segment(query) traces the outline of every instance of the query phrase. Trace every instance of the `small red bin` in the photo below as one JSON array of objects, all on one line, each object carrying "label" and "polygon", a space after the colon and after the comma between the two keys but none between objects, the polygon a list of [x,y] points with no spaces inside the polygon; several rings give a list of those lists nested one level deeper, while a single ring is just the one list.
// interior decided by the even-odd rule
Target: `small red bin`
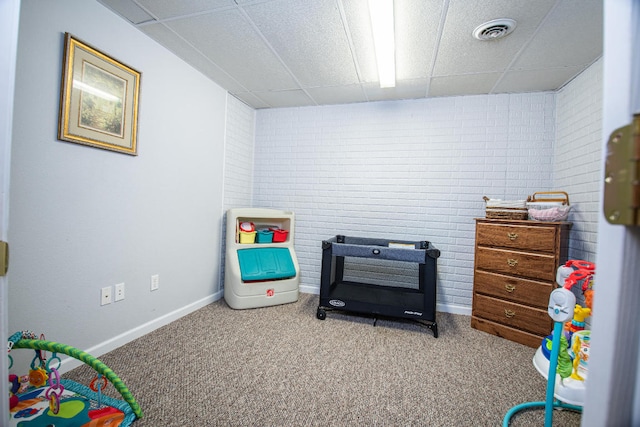
[{"label": "small red bin", "polygon": [[271,228],[270,230],[273,231],[273,240],[271,240],[275,243],[280,242],[285,242],[287,238],[288,232],[288,230],[275,229]]}]

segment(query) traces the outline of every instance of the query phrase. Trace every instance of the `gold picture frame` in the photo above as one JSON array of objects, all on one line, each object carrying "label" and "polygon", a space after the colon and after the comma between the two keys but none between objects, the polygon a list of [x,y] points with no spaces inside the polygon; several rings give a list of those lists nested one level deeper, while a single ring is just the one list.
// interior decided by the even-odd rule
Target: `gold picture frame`
[{"label": "gold picture frame", "polygon": [[81,144],[137,156],[137,141],[138,109],[141,73],[81,41],[70,34],[65,32],[64,50],[58,132],[58,140]]}]

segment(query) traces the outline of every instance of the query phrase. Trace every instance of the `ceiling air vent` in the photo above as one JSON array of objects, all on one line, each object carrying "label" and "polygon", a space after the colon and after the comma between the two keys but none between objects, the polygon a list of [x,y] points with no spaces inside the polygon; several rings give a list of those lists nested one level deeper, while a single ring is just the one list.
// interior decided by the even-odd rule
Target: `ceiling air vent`
[{"label": "ceiling air vent", "polygon": [[516,21],[506,18],[502,19],[496,19],[480,25],[473,31],[473,35],[476,39],[484,41],[495,40],[504,37],[512,32],[516,26]]}]

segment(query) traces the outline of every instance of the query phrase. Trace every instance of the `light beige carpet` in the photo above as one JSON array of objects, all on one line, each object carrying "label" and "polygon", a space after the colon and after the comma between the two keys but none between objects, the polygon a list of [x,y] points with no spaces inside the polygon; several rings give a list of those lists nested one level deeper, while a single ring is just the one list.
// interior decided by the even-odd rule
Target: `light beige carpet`
[{"label": "light beige carpet", "polygon": [[[544,401],[546,382],[532,366],[533,349],[472,329],[469,316],[438,313],[439,338],[434,338],[431,331],[414,323],[380,320],[373,326],[374,319],[329,312],[325,321],[316,319],[317,295],[301,294],[299,301],[291,304],[248,310],[233,310],[220,300],[101,357],[125,382],[142,408],[145,417],[134,422],[133,427],[188,426],[500,426],[506,411],[524,401]],[[544,425],[544,410],[530,410],[514,417],[511,426]],[[554,411],[554,426],[580,426],[580,414],[570,411]],[[87,385],[94,376],[90,368],[84,366],[67,373],[65,377]],[[112,386],[105,393],[117,398]]]}]

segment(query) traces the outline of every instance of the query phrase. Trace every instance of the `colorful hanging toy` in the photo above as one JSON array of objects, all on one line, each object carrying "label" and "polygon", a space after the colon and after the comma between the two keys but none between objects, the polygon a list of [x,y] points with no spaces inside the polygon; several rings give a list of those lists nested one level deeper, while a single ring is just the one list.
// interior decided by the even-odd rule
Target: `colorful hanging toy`
[{"label": "colorful hanging toy", "polygon": [[49,400],[50,404],[50,409],[54,414],[58,414],[60,409],[60,401],[64,390],[64,386],[60,382],[60,377],[58,372],[56,368],[51,368],[52,375],[49,379],[49,387],[45,393],[45,398]]},{"label": "colorful hanging toy", "polygon": [[[35,355],[31,362],[29,374],[23,376],[9,375],[10,390],[9,397],[10,416],[9,427],[33,422],[37,425],[58,425],[61,416],[66,420],[71,412],[73,420],[69,419],[65,425],[104,425],[126,427],[138,418],[142,418],[142,411],[130,392],[119,377],[103,363],[89,354],[70,346],[45,340],[42,334],[39,339],[32,331],[20,331],[10,337],[7,344],[10,369],[14,364],[10,353],[12,349],[35,349]],[[60,373],[61,361],[57,353],[64,354],[85,363],[96,371],[97,375],[88,387],[76,383],[70,380],[61,379]],[[103,391],[109,383],[113,384],[124,400],[122,401],[103,395]],[[52,353],[48,361],[46,352]],[[63,404],[67,409],[63,411]]]},{"label": "colorful hanging toy", "polygon": [[11,384],[10,392],[9,396],[10,409],[12,409],[18,405],[19,401],[17,394],[20,387],[20,384],[18,380],[18,376],[13,374],[9,375],[9,381]]},{"label": "colorful hanging toy", "polygon": [[584,298],[586,307],[576,304],[574,309],[574,313],[571,321],[567,322],[564,327],[568,340],[570,340],[573,333],[584,330],[586,325],[585,319],[592,314],[593,297],[592,280],[595,273],[595,264],[584,260],[569,260],[562,266],[558,268],[556,279],[558,284],[563,284],[564,288],[571,291],[572,288],[582,282],[581,288]]}]

